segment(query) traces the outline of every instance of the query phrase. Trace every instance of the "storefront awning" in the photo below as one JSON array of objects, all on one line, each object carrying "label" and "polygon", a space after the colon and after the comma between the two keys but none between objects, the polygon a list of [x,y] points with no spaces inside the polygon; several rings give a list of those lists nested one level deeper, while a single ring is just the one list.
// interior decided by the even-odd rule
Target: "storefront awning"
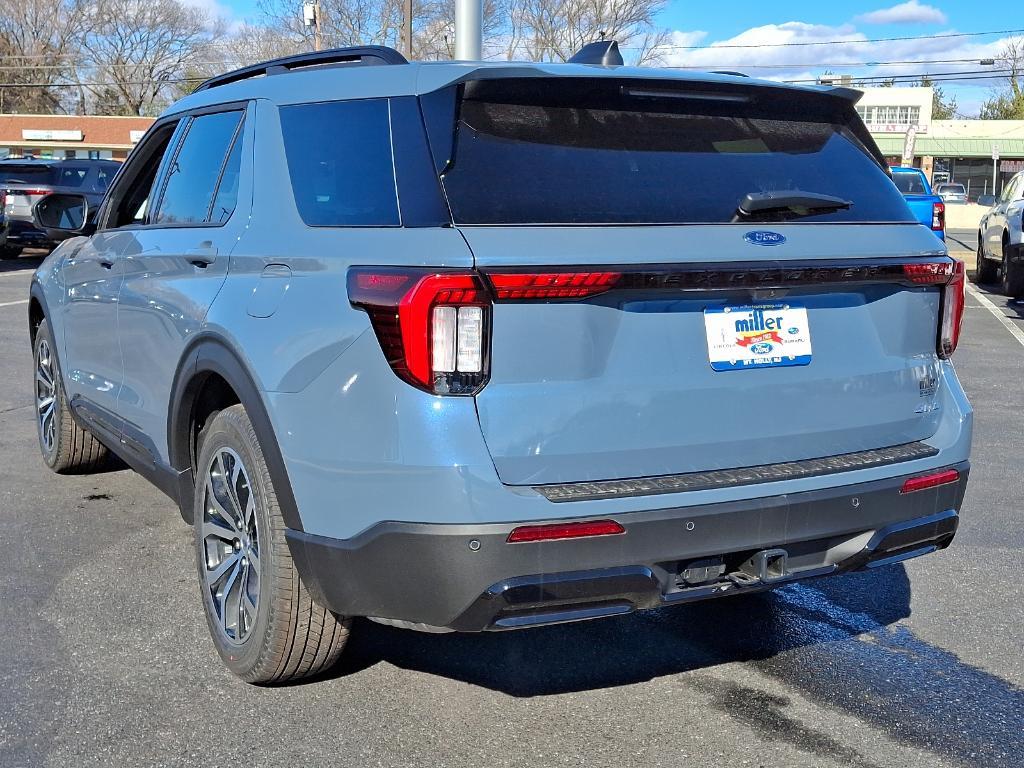
[{"label": "storefront awning", "polygon": [[[993,144],[998,145],[1000,157],[1024,158],[1024,138],[978,139],[954,138],[945,138],[926,136],[918,136],[915,143],[914,152],[915,156],[951,157],[955,158],[978,157],[991,158]],[[884,155],[891,156],[899,156],[903,153],[904,137],[898,136],[874,136],[875,140]]]}]

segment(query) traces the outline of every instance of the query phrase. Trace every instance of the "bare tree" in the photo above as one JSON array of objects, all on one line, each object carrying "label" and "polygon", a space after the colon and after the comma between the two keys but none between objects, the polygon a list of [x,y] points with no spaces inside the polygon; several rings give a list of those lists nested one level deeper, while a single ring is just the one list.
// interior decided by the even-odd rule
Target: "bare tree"
[{"label": "bare tree", "polygon": [[0,71],[0,81],[14,86],[0,89],[0,112],[51,112],[64,110],[73,102],[74,91],[68,85],[76,63],[77,54],[76,39],[82,17],[79,0],[0,0]]},{"label": "bare tree", "polygon": [[994,92],[982,107],[979,116],[983,119],[1024,119],[1024,84],[1021,79],[1024,74],[1024,38],[1013,38],[1007,42],[999,55],[995,59],[997,68],[1006,71],[1007,86],[999,91]]},{"label": "bare tree", "polygon": [[95,98],[98,111],[119,114],[143,115],[156,113],[174,93],[174,85],[185,78],[189,69],[213,56],[213,43],[223,34],[223,24],[201,9],[185,5],[179,0],[98,0],[86,14],[80,44],[87,63],[79,69],[78,76]]},{"label": "bare tree", "polygon": [[[654,19],[667,0],[484,0],[484,58],[543,60],[566,60],[584,44],[604,38],[616,38],[634,63],[652,63],[659,58],[659,47],[667,42],[668,32],[657,28]],[[320,0],[322,33],[327,46],[382,44],[396,46],[400,43],[404,0]],[[446,59],[455,55],[454,0],[413,0],[413,56],[420,59]],[[312,30],[302,25],[300,0],[261,0],[259,7],[272,27],[293,37],[308,49],[312,47]]]}]

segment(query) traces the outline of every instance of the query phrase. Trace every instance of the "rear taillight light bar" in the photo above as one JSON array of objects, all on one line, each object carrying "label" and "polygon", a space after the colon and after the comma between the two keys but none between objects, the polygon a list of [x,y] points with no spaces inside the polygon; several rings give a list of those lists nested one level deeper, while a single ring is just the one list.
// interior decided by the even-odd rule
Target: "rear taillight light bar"
[{"label": "rear taillight light bar", "polygon": [[945,204],[941,202],[934,202],[932,209],[932,218],[931,229],[934,231],[943,231],[945,227]]},{"label": "rear taillight light bar", "polygon": [[471,395],[480,391],[489,378],[489,344],[493,302],[568,301],[593,298],[612,290],[675,291],[737,290],[742,288],[887,282],[915,285],[936,285],[942,287],[942,313],[936,352],[945,359],[956,349],[963,310],[964,263],[945,258],[934,262],[866,261],[793,263],[785,266],[746,263],[654,265],[621,268],[613,270],[579,267],[555,269],[512,269],[483,273],[467,270],[434,270],[393,267],[353,267],[347,277],[350,304],[367,312],[386,359],[399,377],[424,391],[441,395]]}]

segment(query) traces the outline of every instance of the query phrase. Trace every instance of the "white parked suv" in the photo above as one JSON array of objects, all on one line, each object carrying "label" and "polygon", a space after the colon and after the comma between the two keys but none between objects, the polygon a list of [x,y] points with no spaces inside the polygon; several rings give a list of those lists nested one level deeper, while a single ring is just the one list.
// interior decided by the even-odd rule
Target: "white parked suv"
[{"label": "white parked suv", "polygon": [[1024,298],[1024,221],[1024,172],[1019,172],[1005,185],[1001,194],[994,202],[992,207],[982,218],[979,225],[979,241],[977,265],[977,279],[979,283],[993,283],[1000,276],[1004,293],[1014,298]]}]

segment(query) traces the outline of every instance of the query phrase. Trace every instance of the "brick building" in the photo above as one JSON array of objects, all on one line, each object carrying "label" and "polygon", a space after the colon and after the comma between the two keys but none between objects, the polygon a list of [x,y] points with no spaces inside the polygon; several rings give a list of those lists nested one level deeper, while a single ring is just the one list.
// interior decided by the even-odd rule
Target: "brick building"
[{"label": "brick building", "polygon": [[32,156],[43,158],[99,158],[123,160],[153,122],[153,118],[141,117],[50,115],[0,114],[0,158]]}]

